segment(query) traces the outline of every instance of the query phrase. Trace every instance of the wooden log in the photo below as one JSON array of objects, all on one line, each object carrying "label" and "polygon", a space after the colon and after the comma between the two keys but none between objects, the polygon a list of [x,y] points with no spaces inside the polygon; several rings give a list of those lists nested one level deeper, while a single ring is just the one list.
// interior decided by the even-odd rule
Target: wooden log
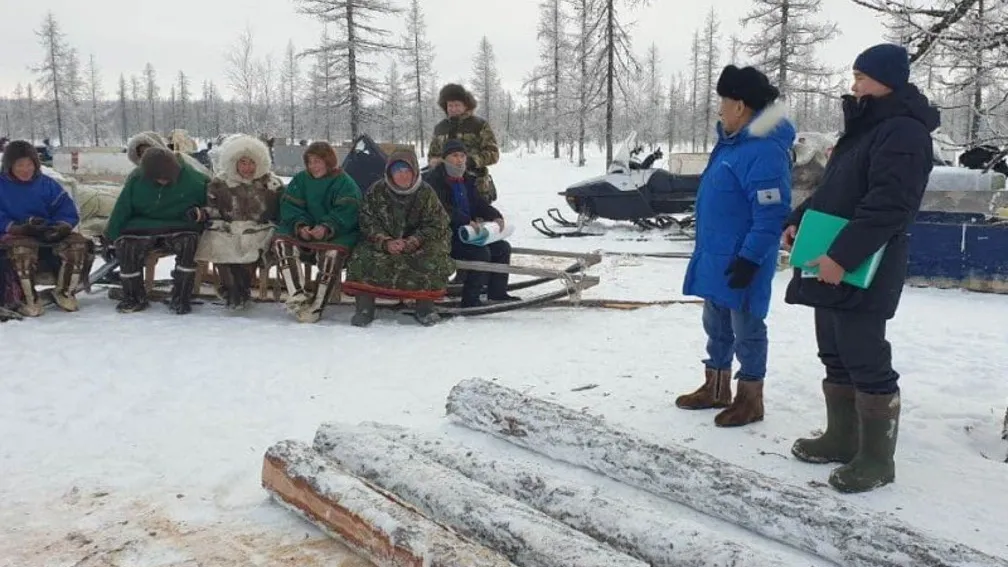
[{"label": "wooden log", "polygon": [[929,535],[909,526],[892,515],[863,511],[836,495],[809,487],[794,486],[686,447],[651,442],[631,432],[606,423],[604,419],[540,400],[482,379],[468,379],[457,384],[448,395],[447,412],[456,421],[474,430],[485,432],[547,456],[587,468],[624,483],[648,491],[704,513],[738,525],[766,537],[835,562],[850,567],[979,567],[1008,567],[1008,561],[985,554],[964,545]]},{"label": "wooden log", "polygon": [[500,494],[458,472],[437,464],[403,444],[394,442],[379,434],[362,428],[338,423],[323,423],[316,433],[314,447],[317,452],[401,498],[435,521],[449,526],[466,536],[501,553],[517,564],[528,567],[647,567],[646,563],[619,552],[515,500]]},{"label": "wooden log", "polygon": [[[596,486],[567,478],[534,461],[516,459],[498,460],[477,449],[468,447],[441,436],[420,434],[398,426],[368,423],[361,425],[396,442],[405,443],[424,456],[444,466],[457,470],[469,478],[526,504],[629,555],[646,561],[654,567],[785,567],[797,564],[795,559],[786,559],[777,553],[737,542],[695,522],[676,517],[675,511],[644,496],[612,495]],[[805,556],[803,565],[816,563]]]},{"label": "wooden log", "polygon": [[462,538],[405,506],[390,495],[349,474],[317,453],[307,444],[291,440],[278,442],[266,452],[262,472],[262,484],[276,500],[380,567],[516,567],[501,555]]}]

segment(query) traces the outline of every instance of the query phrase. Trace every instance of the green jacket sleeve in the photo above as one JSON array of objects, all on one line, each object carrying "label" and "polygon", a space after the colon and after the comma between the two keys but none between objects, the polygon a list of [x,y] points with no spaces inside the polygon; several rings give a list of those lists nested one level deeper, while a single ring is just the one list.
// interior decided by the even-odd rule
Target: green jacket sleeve
[{"label": "green jacket sleeve", "polygon": [[319,224],[327,227],[333,236],[349,234],[359,230],[359,213],[361,201],[361,192],[355,181],[347,173],[342,173],[336,181],[337,187],[332,196],[332,201],[328,203],[330,207],[326,215],[321,218]]},{"label": "green jacket sleeve", "polygon": [[297,226],[303,224],[312,226],[312,220],[307,210],[307,203],[304,189],[296,175],[287,186],[280,199],[280,225],[295,233]]},{"label": "green jacket sleeve", "polygon": [[132,198],[132,193],[137,177],[135,172],[128,176],[123,188],[120,192],[106,226],[105,233],[106,238],[110,241],[114,241],[120,237],[122,230],[133,215]]}]

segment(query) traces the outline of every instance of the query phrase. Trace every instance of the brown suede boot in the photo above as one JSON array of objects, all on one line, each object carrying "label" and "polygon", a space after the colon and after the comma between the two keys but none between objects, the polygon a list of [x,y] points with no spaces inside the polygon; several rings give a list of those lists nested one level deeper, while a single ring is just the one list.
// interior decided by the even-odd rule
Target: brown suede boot
[{"label": "brown suede boot", "polygon": [[763,380],[738,380],[735,398],[729,406],[715,416],[715,425],[722,427],[729,427],[740,426],[763,420],[764,416],[763,393]]},{"label": "brown suede boot", "polygon": [[693,392],[679,396],[675,401],[676,406],[683,409],[695,410],[700,409],[723,408],[728,407],[732,402],[731,383],[731,369],[716,369],[707,367],[705,371],[705,383]]}]

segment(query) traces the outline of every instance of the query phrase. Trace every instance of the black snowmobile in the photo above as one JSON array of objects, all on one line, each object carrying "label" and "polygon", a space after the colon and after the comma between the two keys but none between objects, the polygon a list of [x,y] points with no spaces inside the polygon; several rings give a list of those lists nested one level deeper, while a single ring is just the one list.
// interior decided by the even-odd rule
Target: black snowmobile
[{"label": "black snowmobile", "polygon": [[585,223],[597,218],[630,222],[644,229],[666,229],[672,227],[685,236],[691,237],[693,225],[691,212],[695,204],[700,181],[700,175],[676,175],[664,169],[653,167],[654,162],[664,157],[661,149],[657,148],[640,162],[635,158],[644,151],[642,146],[636,146],[636,132],[631,132],[618,149],[605,175],[592,178],[571,186],[559,193],[577,215],[577,221],[566,220],[557,208],[548,209],[547,215],[563,229],[558,230],[547,226],[543,217],[533,219],[532,226],[541,233],[549,237],[578,236],[597,236],[601,234],[585,230]]}]

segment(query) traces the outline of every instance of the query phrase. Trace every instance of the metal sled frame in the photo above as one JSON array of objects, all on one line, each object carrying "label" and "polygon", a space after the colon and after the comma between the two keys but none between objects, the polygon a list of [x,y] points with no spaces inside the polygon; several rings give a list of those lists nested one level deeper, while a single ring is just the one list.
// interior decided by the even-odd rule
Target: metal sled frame
[{"label": "metal sled frame", "polygon": [[[579,214],[577,222],[566,219],[556,207],[548,209],[547,214],[551,220],[564,229],[574,229],[572,230],[557,230],[548,226],[542,217],[536,218],[531,221],[532,227],[542,234],[550,238],[571,237],[600,236],[605,233],[587,231],[583,228],[591,218],[583,213]],[[670,215],[659,214],[653,217],[636,219],[631,222],[636,226],[645,230],[661,230],[674,227],[678,230],[678,234],[673,235],[673,240],[695,240],[695,228],[692,216],[682,220],[677,219]]]}]

